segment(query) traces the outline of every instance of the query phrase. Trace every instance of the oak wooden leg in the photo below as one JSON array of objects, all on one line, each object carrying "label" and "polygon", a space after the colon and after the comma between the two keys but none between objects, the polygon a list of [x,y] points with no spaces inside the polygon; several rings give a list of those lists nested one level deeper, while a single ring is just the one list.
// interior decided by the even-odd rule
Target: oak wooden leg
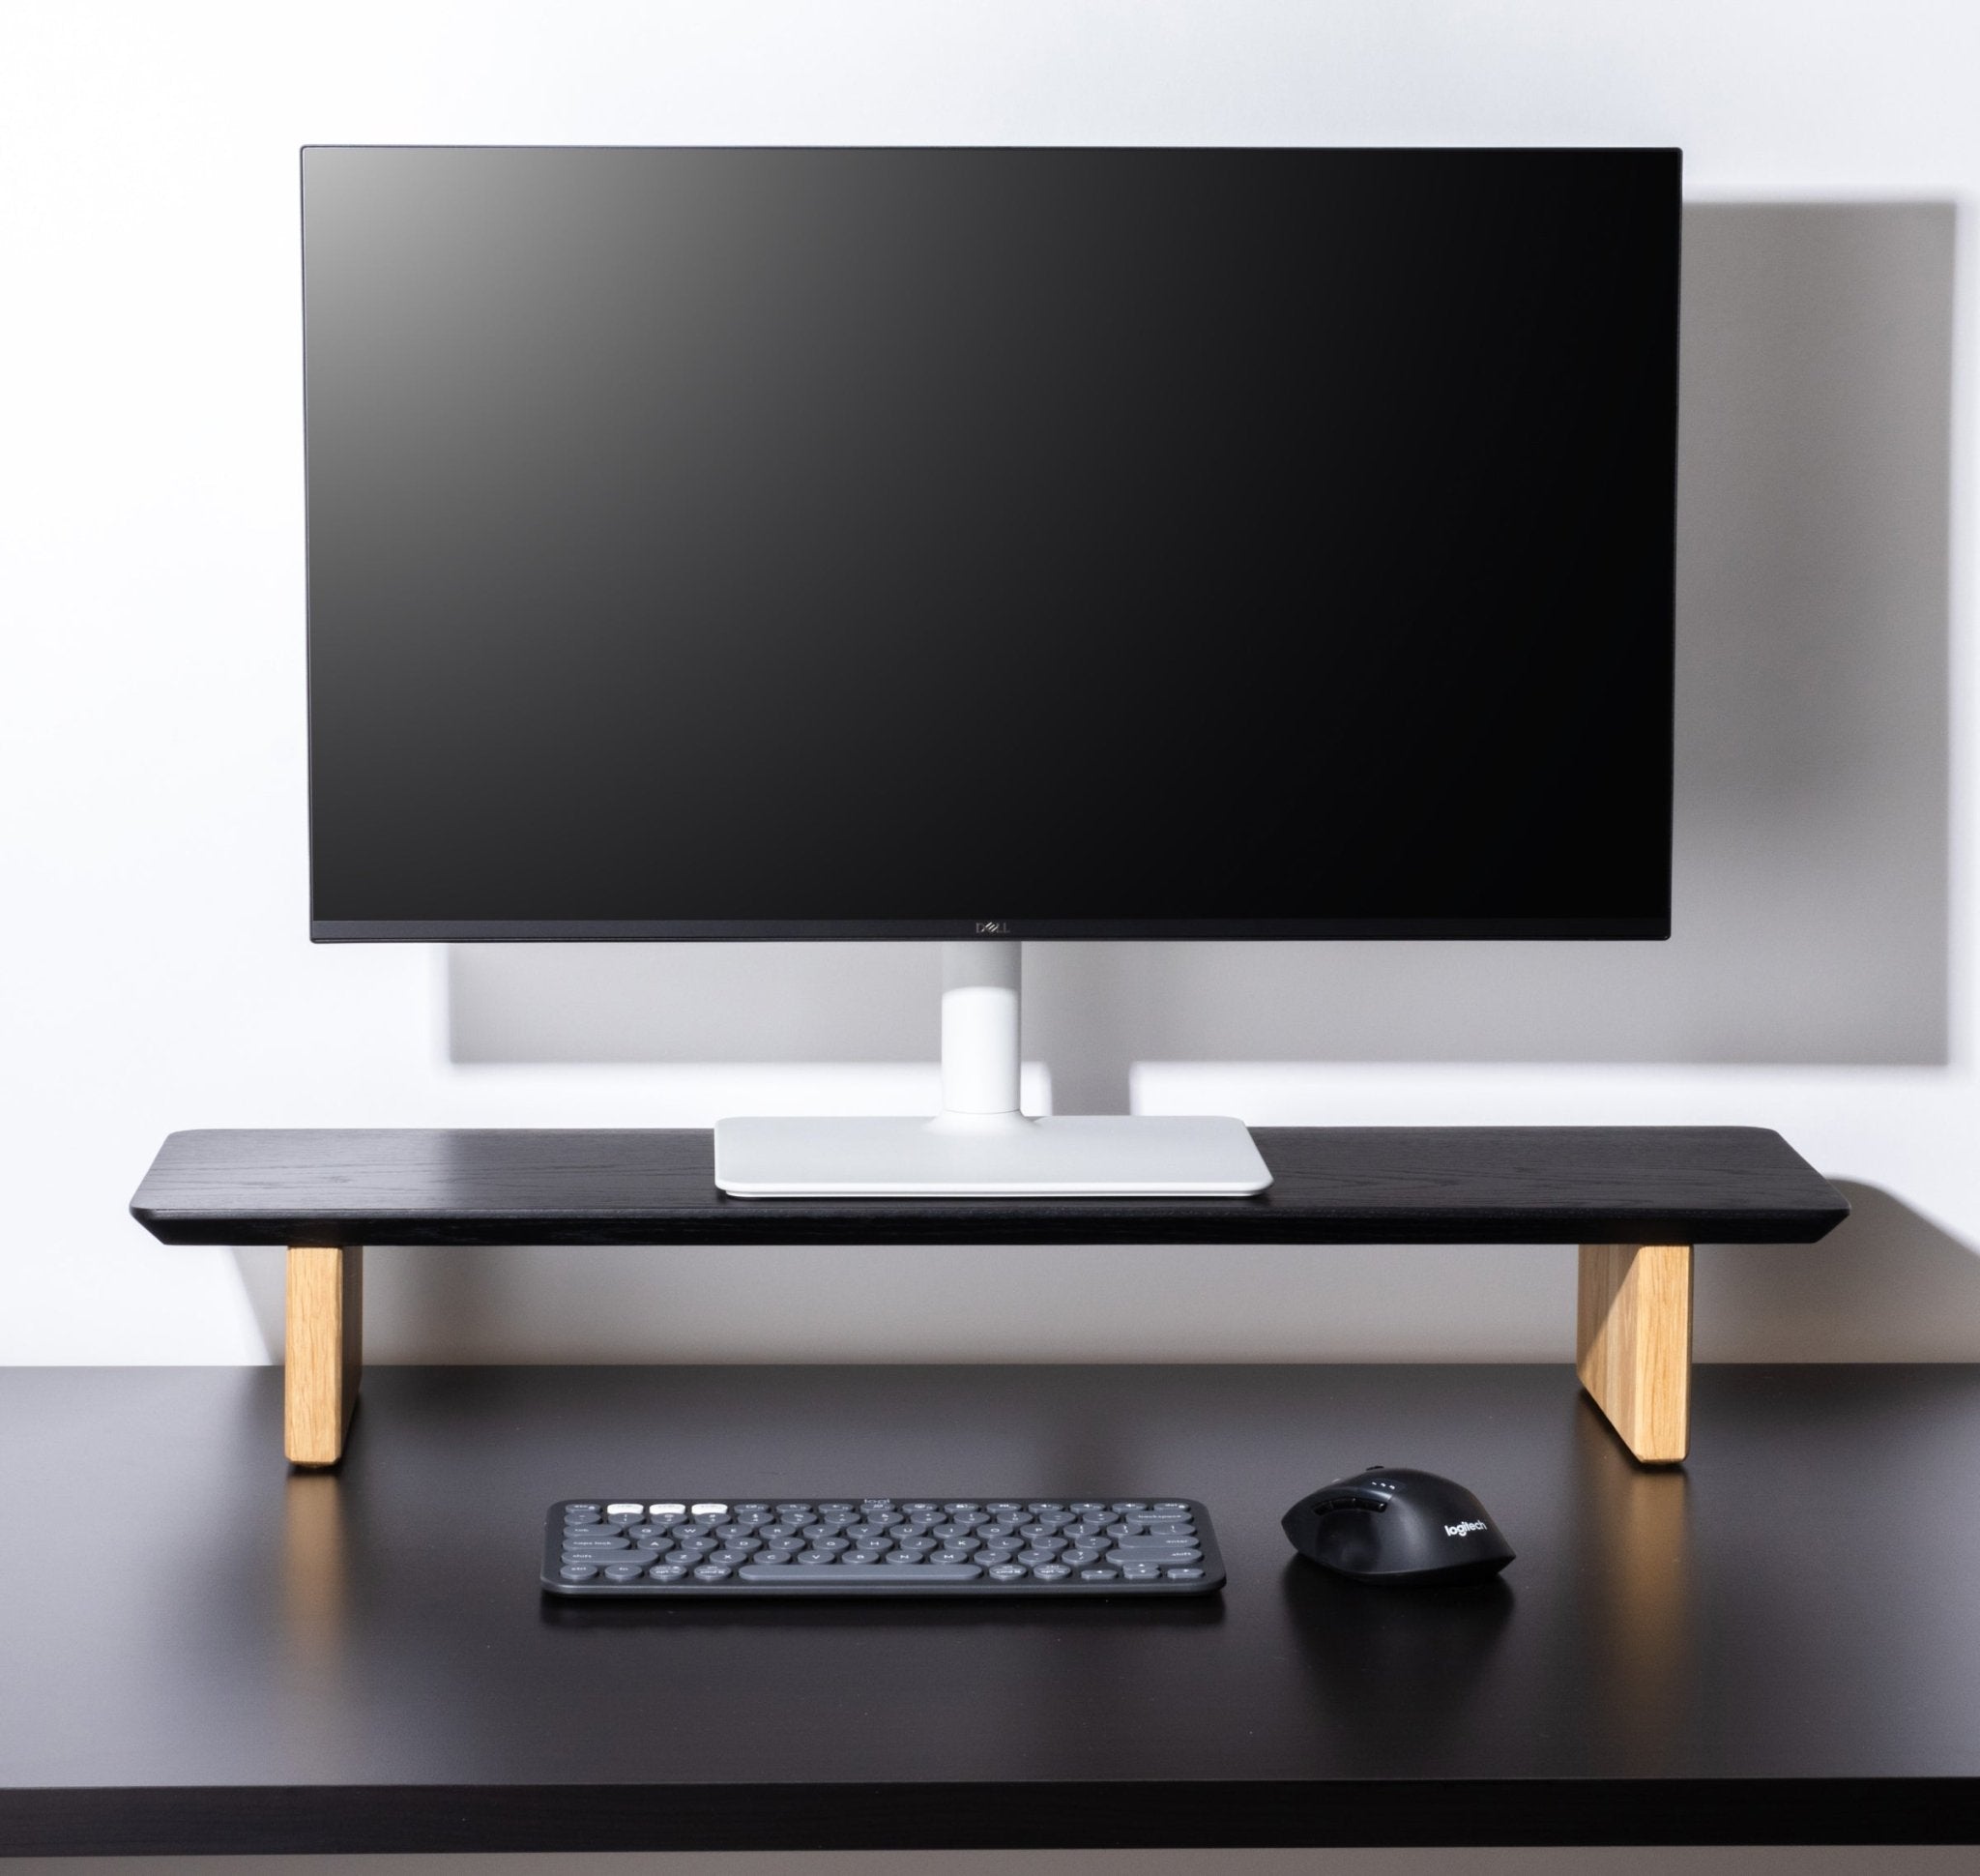
[{"label": "oak wooden leg", "polygon": [[286,1457],[297,1466],[332,1466],[339,1461],[358,1394],[362,1362],[363,1246],[290,1246],[287,1260],[284,1425]]},{"label": "oak wooden leg", "polygon": [[1692,1246],[1688,1245],[1596,1245],[1581,1246],[1578,1303],[1577,1368],[1582,1383],[1639,1462],[1674,1463],[1687,1456],[1692,1351]]}]

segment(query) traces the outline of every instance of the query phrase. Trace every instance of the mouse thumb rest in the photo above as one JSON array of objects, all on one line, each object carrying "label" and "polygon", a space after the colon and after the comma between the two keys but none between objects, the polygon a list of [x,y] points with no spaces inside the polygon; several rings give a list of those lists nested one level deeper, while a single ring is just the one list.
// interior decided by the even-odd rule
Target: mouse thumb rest
[{"label": "mouse thumb rest", "polygon": [[1336,1481],[1300,1500],[1287,1511],[1281,1525],[1296,1550],[1312,1562],[1356,1580],[1416,1586],[1458,1583],[1495,1577],[1516,1555],[1477,1499],[1462,1486],[1432,1475],[1371,1467],[1362,1474]]}]

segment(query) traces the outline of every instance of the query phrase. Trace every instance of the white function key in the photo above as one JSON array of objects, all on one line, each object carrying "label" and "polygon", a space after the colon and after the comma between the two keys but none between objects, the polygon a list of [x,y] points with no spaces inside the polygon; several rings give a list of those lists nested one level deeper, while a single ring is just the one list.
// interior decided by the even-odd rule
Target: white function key
[{"label": "white function key", "polygon": [[605,1509],[607,1516],[626,1514],[633,1515],[643,1514],[645,1508],[639,1503],[623,1502],[608,1504]]},{"label": "white function key", "polygon": [[655,1503],[648,1506],[647,1510],[649,1515],[655,1518],[668,1517],[678,1517],[685,1514],[686,1507],[684,1503]]},{"label": "white function key", "polygon": [[729,1509],[726,1504],[714,1502],[703,1502],[690,1505],[689,1510],[694,1516],[725,1514]]}]

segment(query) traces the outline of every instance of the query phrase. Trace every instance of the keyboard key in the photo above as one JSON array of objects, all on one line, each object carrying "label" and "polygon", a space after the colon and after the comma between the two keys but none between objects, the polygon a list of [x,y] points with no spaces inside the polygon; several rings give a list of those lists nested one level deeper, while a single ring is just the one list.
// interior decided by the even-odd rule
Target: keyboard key
[{"label": "keyboard key", "polygon": [[618,1516],[622,1515],[638,1517],[646,1515],[646,1507],[639,1503],[610,1503],[604,1508],[607,1516]]},{"label": "keyboard key", "polygon": [[1166,1578],[1170,1580],[1184,1581],[1201,1580],[1206,1572],[1200,1568],[1170,1568],[1165,1572]]},{"label": "keyboard key", "polygon": [[1101,1566],[1084,1568],[1079,1571],[1081,1581],[1095,1582],[1120,1580],[1120,1572],[1113,1568]]},{"label": "keyboard key", "polygon": [[695,1579],[702,1582],[720,1582],[728,1580],[732,1573],[730,1567],[703,1564],[693,1569],[692,1574]]},{"label": "keyboard key", "polygon": [[726,1503],[710,1501],[691,1504],[688,1509],[693,1516],[725,1516],[729,1509]]},{"label": "keyboard key", "polygon": [[564,1580],[571,1582],[583,1582],[597,1577],[599,1573],[597,1567],[589,1565],[566,1564],[560,1570],[560,1575]]},{"label": "keyboard key", "polygon": [[1070,1576],[1073,1572],[1068,1566],[1058,1562],[1047,1562],[1036,1567],[1033,1573],[1037,1580],[1049,1582],[1063,1580]]},{"label": "keyboard key", "polygon": [[687,1507],[683,1503],[673,1502],[652,1503],[647,1507],[648,1514],[654,1519],[670,1519],[685,1514]]},{"label": "keyboard key", "polygon": [[618,1583],[626,1583],[639,1580],[644,1573],[643,1568],[633,1564],[616,1564],[606,1568],[602,1572],[607,1581]]},{"label": "keyboard key", "polygon": [[649,1570],[648,1575],[650,1580],[661,1583],[673,1583],[684,1579],[688,1573],[686,1567],[682,1565],[660,1565]]},{"label": "keyboard key", "polygon": [[1000,1582],[1012,1582],[1024,1580],[1029,1574],[1028,1568],[1008,1563],[996,1565],[989,1568],[987,1574],[991,1579]]},{"label": "keyboard key", "polygon": [[1121,1567],[1122,1578],[1131,1581],[1159,1579],[1162,1566],[1154,1563],[1139,1563],[1129,1562]]},{"label": "keyboard key", "polygon": [[[917,1590],[935,1582],[955,1583],[974,1581],[984,1574],[976,1565],[940,1567],[918,1563],[915,1575],[915,1586]],[[846,1568],[831,1573],[833,1588],[855,1585],[870,1586],[884,1593],[900,1573],[876,1567],[862,1568]],[[753,1563],[737,1571],[737,1580],[743,1583],[780,1583],[787,1580],[787,1573]]]}]

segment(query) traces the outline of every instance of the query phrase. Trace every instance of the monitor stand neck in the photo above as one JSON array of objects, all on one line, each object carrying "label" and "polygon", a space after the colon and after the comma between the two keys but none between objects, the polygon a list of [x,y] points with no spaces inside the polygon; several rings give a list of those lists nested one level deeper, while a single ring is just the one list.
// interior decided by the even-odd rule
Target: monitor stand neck
[{"label": "monitor stand neck", "polygon": [[1150,1196],[1245,1196],[1265,1189],[1271,1178],[1242,1123],[1232,1118],[1157,1116],[1025,1116],[1020,1107],[1020,944],[1015,940],[949,941],[943,946],[942,1109],[934,1118],[723,1118],[714,1130],[715,1184],[737,1198],[1051,1198]]},{"label": "monitor stand neck", "polygon": [[942,947],[941,1070],[942,1109],[929,1127],[947,1133],[981,1134],[1021,1131],[1033,1124],[1020,1112],[1022,945],[1017,941],[946,941]]}]

